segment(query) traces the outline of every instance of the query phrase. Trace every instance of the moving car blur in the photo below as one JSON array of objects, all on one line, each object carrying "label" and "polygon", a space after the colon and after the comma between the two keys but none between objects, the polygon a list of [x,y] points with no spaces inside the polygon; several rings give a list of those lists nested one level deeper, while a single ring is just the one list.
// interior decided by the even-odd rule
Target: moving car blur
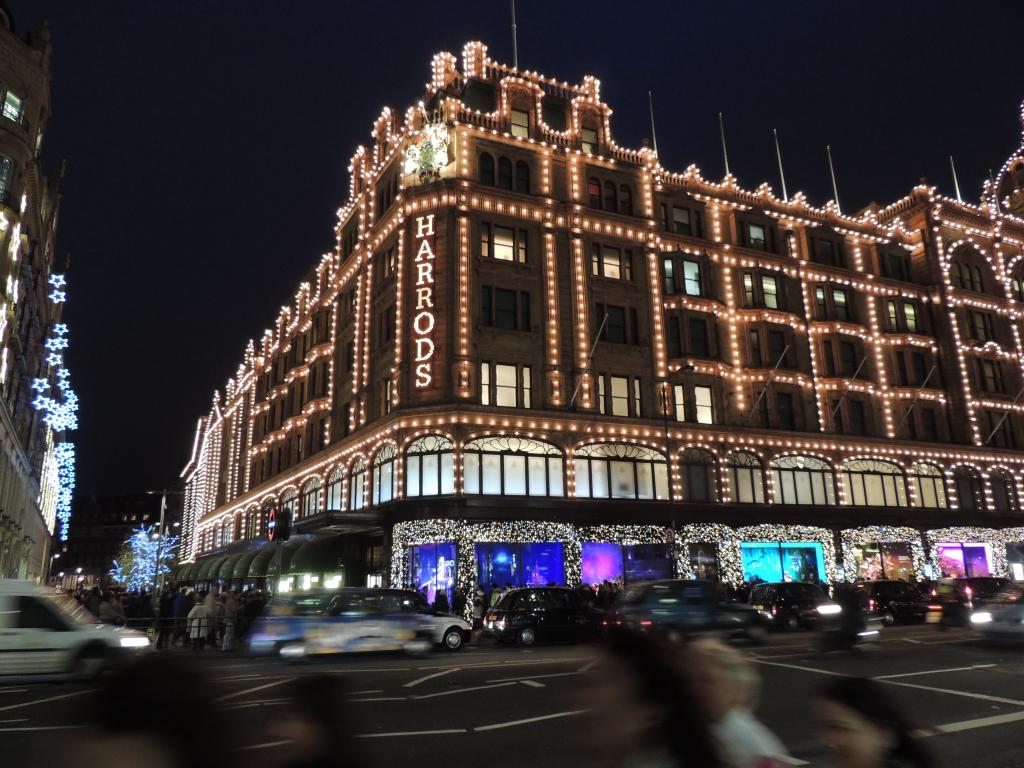
[{"label": "moving car blur", "polygon": [[523,646],[531,646],[538,642],[564,641],[577,642],[595,639],[599,637],[606,614],[595,607],[577,591],[560,587],[537,587],[511,590],[485,615],[484,631],[499,641],[513,641]]},{"label": "moving car blur", "polygon": [[1008,587],[1012,583],[1009,579],[996,577],[962,577],[941,579],[937,581],[931,591],[926,619],[928,623],[938,624],[942,627],[949,626],[968,626],[971,622],[971,616],[975,610],[984,606]]},{"label": "moving car blur", "polygon": [[880,618],[886,627],[901,623],[905,624],[923,621],[928,609],[928,603],[919,589],[909,582],[894,580],[859,581],[856,586],[866,596],[866,609],[872,615]]},{"label": "moving car blur", "polygon": [[605,621],[630,629],[642,631],[661,631],[670,636],[701,632],[717,631],[746,638],[758,642],[764,639],[768,622],[760,610],[740,602],[726,599],[722,585],[714,582],[690,580],[662,580],[635,585],[624,592],[614,611]]},{"label": "moving car blur", "polygon": [[69,673],[81,678],[90,678],[122,662],[133,653],[148,650],[150,642],[146,634],[108,624],[102,624],[91,614],[67,596],[29,581],[0,580],[0,675]]},{"label": "moving car blur", "polygon": [[815,584],[800,582],[759,583],[751,587],[748,604],[761,613],[773,626],[795,631],[804,628],[813,628],[819,625],[822,620],[840,614],[842,609],[838,604],[831,600],[821,587]]},{"label": "moving car blur", "polygon": [[[398,651],[416,653],[426,651],[434,644],[437,633],[435,617],[420,611],[426,606],[415,598],[416,593],[394,590],[362,588],[344,588],[335,590],[288,595],[273,599],[252,628],[249,644],[250,652],[256,655],[274,654],[292,660],[323,654]],[[450,627],[455,627],[462,641],[465,622],[449,616]]]},{"label": "moving car blur", "polygon": [[1024,583],[1011,583],[1001,592],[991,598],[982,609],[975,610],[970,617],[970,626],[982,635],[983,639],[994,641],[1024,643]]}]

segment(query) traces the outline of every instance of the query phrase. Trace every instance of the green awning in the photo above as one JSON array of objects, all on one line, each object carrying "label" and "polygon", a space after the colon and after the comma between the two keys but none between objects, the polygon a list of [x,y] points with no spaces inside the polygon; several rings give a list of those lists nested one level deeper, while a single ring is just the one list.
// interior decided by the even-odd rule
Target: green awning
[{"label": "green awning", "polygon": [[189,580],[193,566],[192,562],[179,567],[174,574],[174,582],[185,582]]},{"label": "green awning", "polygon": [[270,561],[273,556],[276,548],[269,545],[262,548],[252,560],[247,574],[249,578],[265,578],[268,573]]},{"label": "green awning", "polygon": [[211,578],[216,578],[222,580],[230,580],[233,576],[233,572],[235,565],[240,558],[244,556],[245,552],[239,552],[225,557],[216,572],[211,572]]},{"label": "green awning", "polygon": [[216,556],[207,559],[199,565],[199,569],[194,578],[195,582],[207,581],[211,579],[211,575],[222,562],[225,556]]},{"label": "green awning", "polygon": [[338,544],[338,538],[334,536],[320,536],[302,544],[296,551],[290,562],[287,572],[292,574],[317,573],[329,573],[341,571],[342,567],[339,561]]},{"label": "green awning", "polygon": [[268,567],[268,575],[272,575],[275,578],[292,572],[291,563],[296,553],[301,547],[312,539],[312,535],[305,535],[293,536],[276,548]]},{"label": "green awning", "polygon": [[240,558],[235,563],[232,578],[237,579],[244,579],[248,577],[252,561],[263,549],[253,549],[242,553]]}]

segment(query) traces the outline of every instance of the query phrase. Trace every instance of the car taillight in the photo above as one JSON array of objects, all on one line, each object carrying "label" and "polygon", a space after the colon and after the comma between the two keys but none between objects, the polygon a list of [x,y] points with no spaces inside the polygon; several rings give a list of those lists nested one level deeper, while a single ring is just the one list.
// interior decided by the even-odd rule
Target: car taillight
[{"label": "car taillight", "polygon": [[967,598],[971,599],[973,592],[972,588],[968,585],[964,587],[964,593]]},{"label": "car taillight", "polygon": [[652,625],[652,621],[650,620],[643,620],[640,622],[640,626],[650,626]]},{"label": "car taillight", "polygon": [[771,613],[774,617],[777,613],[777,606],[772,606],[771,609]]},{"label": "car taillight", "polygon": [[876,604],[874,599],[869,599],[869,603],[868,604],[869,610],[875,610]]}]

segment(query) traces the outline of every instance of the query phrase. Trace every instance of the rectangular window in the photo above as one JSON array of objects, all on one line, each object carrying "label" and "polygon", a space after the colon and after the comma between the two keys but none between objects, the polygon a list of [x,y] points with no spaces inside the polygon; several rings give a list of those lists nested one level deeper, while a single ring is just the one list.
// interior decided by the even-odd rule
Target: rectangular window
[{"label": "rectangular window", "polygon": [[856,372],[858,364],[857,357],[857,352],[855,344],[851,342],[841,341],[839,344],[839,350],[841,369],[842,375],[847,378],[852,378]]},{"label": "rectangular window", "polygon": [[852,434],[862,436],[867,434],[867,428],[865,410],[865,406],[863,402],[858,400],[847,400],[847,409],[849,417],[849,427]]},{"label": "rectangular window", "polygon": [[766,228],[762,225],[752,223],[747,225],[747,245],[748,247],[764,251],[768,251],[768,245]]},{"label": "rectangular window", "polygon": [[684,290],[686,294],[693,296],[703,296],[702,286],[701,267],[699,262],[688,260],[683,260],[683,267]]},{"label": "rectangular window", "polygon": [[765,308],[778,309],[779,307],[777,282],[775,277],[764,275],[762,278],[762,289]]},{"label": "rectangular window", "polygon": [[517,369],[515,365],[503,364],[495,364],[495,406],[517,408]]},{"label": "rectangular window", "polygon": [[835,318],[841,321],[848,321],[850,318],[848,299],[846,291],[839,289],[833,289],[832,296]]},{"label": "rectangular window", "polygon": [[900,385],[908,386],[910,383],[907,370],[904,353],[900,350],[895,353]]},{"label": "rectangular window", "polygon": [[907,333],[918,333],[919,331],[916,306],[912,303],[908,302],[903,302],[903,310]]},{"label": "rectangular window", "polygon": [[[781,331],[768,331],[768,343],[770,359],[770,366],[788,367],[788,361],[789,355],[785,339],[785,334]],[[782,358],[785,353],[785,359]]]},{"label": "rectangular window", "polygon": [[529,113],[523,110],[511,109],[511,132],[513,136],[524,138],[529,138]]},{"label": "rectangular window", "polygon": [[597,154],[597,145],[598,139],[597,130],[592,128],[583,127],[581,130],[581,148],[584,153]]},{"label": "rectangular window", "polygon": [[517,229],[484,223],[481,227],[481,241],[480,256],[500,260],[524,263],[528,262],[528,238],[527,231],[523,229]]},{"label": "rectangular window", "polygon": [[675,293],[674,262],[672,258],[668,257],[662,259],[662,289],[664,294],[670,295]]},{"label": "rectangular window", "polygon": [[675,411],[675,419],[678,421],[686,421],[685,413],[686,409],[685,392],[683,385],[673,385],[673,396]]},{"label": "rectangular window", "polygon": [[683,351],[680,328],[680,318],[675,315],[670,315],[667,319],[668,343],[669,356],[673,358],[678,358],[683,356]]},{"label": "rectangular window", "polygon": [[982,358],[979,362],[982,386],[985,391],[992,393],[999,393],[1003,392],[1003,386],[1001,366],[996,362]]},{"label": "rectangular window", "polygon": [[975,311],[969,311],[971,336],[974,340],[983,341],[987,341],[994,340],[992,320],[992,317],[986,313]]},{"label": "rectangular window", "polygon": [[714,416],[712,400],[712,391],[710,387],[702,386],[694,386],[694,392],[695,412],[696,422],[703,424],[714,424]]},{"label": "rectangular window", "polygon": [[[926,367],[926,358],[924,353],[914,352],[911,356],[911,360],[914,378],[914,384],[917,386],[924,386],[926,378],[928,377],[928,371]],[[931,383],[934,384],[933,380]]]},{"label": "rectangular window", "polygon": [[705,319],[694,318],[690,318],[688,322],[689,342],[689,353],[695,357],[709,358],[709,349],[707,325]]},{"label": "rectangular window", "polygon": [[611,403],[611,415],[616,416],[629,416],[629,398],[628,377],[610,376]]},{"label": "rectangular window", "polygon": [[922,439],[928,442],[938,442],[937,414],[935,409],[926,407],[920,410],[921,414]]},{"label": "rectangular window", "polygon": [[673,222],[674,232],[677,234],[692,235],[691,212],[687,209],[673,206]]},{"label": "rectangular window", "polygon": [[593,275],[606,277],[611,279],[632,280],[632,249],[621,249],[616,247],[604,246],[594,243],[592,247],[591,270]]},{"label": "rectangular window", "polygon": [[482,363],[480,368],[481,404],[486,405],[490,405],[490,364],[486,363]]},{"label": "rectangular window", "polygon": [[744,306],[749,307],[753,307],[755,304],[755,298],[753,278],[752,273],[744,273],[743,276],[744,300]]},{"label": "rectangular window", "polygon": [[895,300],[889,300],[887,303],[887,316],[889,329],[894,332],[899,331],[897,304]]},{"label": "rectangular window", "polygon": [[603,340],[614,343],[627,343],[627,337],[626,312],[624,307],[609,305],[604,305],[602,312],[600,309],[602,305],[598,305],[599,308],[600,314],[606,314],[607,320],[603,336]]},{"label": "rectangular window", "polygon": [[494,325],[499,328],[513,330],[517,329],[517,295],[516,291],[506,289],[494,288]]},{"label": "rectangular window", "polygon": [[515,261],[515,230],[507,227],[493,226],[493,232],[492,257],[499,260]]},{"label": "rectangular window", "polygon": [[20,122],[22,116],[23,106],[23,99],[11,91],[6,91],[4,98],[3,109],[2,109],[4,117],[15,122]]},{"label": "rectangular window", "polygon": [[761,343],[761,336],[759,330],[749,330],[750,359],[749,364],[753,367],[763,367],[763,362]]},{"label": "rectangular window", "polygon": [[776,393],[776,409],[779,428],[790,430],[795,430],[794,418],[793,398],[790,393]]},{"label": "rectangular window", "polygon": [[909,281],[909,268],[906,254],[891,252],[884,252],[882,255],[882,270],[885,277],[898,280]]},{"label": "rectangular window", "polygon": [[816,263],[831,266],[842,266],[839,262],[839,244],[823,238],[813,238],[813,259]]},{"label": "rectangular window", "polygon": [[605,378],[604,374],[598,374],[597,378],[598,392],[598,400],[599,412],[603,415],[607,414]]},{"label": "rectangular window", "polygon": [[528,366],[522,367],[522,408],[532,408],[532,369]]},{"label": "rectangular window", "polygon": [[633,416],[639,418],[641,415],[641,395],[640,378],[633,378],[632,383],[632,408]]},{"label": "rectangular window", "polygon": [[815,294],[816,316],[820,321],[828,318],[828,312],[825,289],[822,287],[815,287]]}]

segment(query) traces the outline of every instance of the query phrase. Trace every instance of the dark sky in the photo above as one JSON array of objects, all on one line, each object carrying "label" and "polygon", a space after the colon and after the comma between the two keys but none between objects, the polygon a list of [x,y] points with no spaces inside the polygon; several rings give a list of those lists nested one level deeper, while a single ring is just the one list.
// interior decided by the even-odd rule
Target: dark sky
[{"label": "dark sky", "polygon": [[[19,34],[48,18],[54,36],[54,107],[43,155],[51,165],[68,160],[57,249],[72,256],[66,317],[71,329],[70,366],[81,400],[79,491],[88,493],[158,488],[176,477],[187,459],[196,420],[239,364],[246,339],[258,337],[292,296],[301,277],[333,243],[334,216],[348,191],[347,163],[358,143],[368,143],[371,123],[385,104],[403,108],[422,95],[434,51],[460,52],[465,40],[483,39],[496,59],[512,62],[507,2],[331,2],[185,1],[181,2],[9,0]],[[518,11],[520,64],[572,83],[593,72],[615,112],[612,128],[620,143],[635,147],[648,132],[647,89],[654,89],[662,162],[675,171],[695,162],[714,180],[723,175],[716,112],[725,112],[732,170],[749,189],[766,180],[779,189],[769,129],[780,131],[790,193],[802,188],[817,205],[831,197],[824,146],[831,143],[844,210],[895,200],[923,177],[952,194],[947,154],[955,154],[964,196],[975,200],[990,167],[997,169],[1019,142],[1018,105],[1024,97],[1024,58],[1020,46],[1024,2],[956,2],[561,2],[519,0]]]}]

